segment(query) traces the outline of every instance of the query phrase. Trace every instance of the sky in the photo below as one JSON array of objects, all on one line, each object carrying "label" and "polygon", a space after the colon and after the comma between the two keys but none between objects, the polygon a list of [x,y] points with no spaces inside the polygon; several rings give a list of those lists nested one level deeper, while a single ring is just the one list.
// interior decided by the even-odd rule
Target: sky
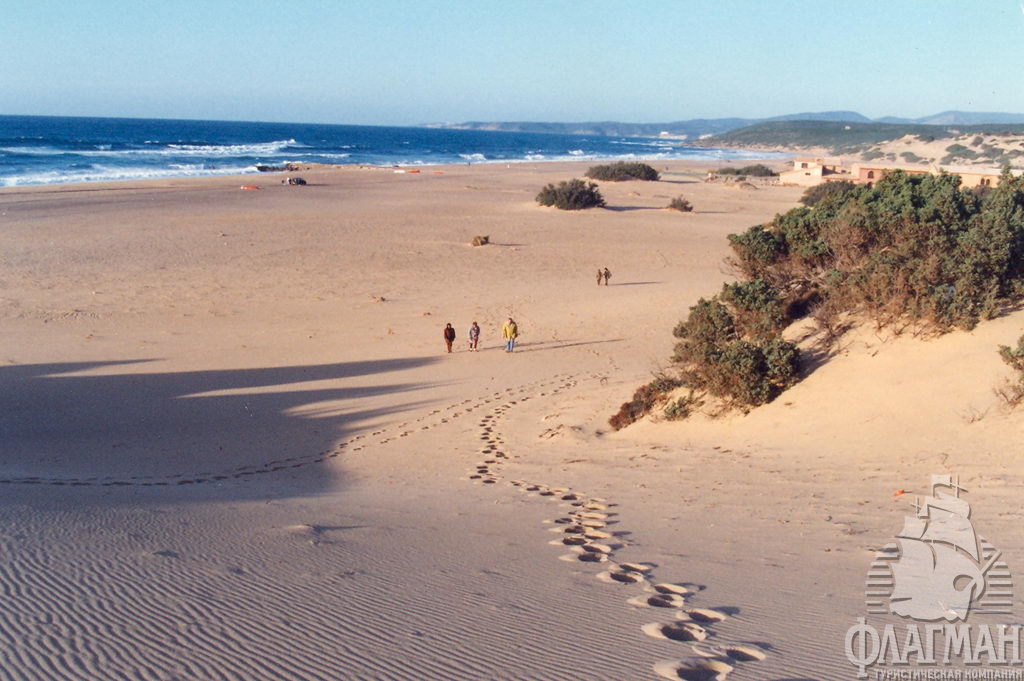
[{"label": "sky", "polygon": [[913,118],[946,110],[1024,112],[1024,6],[1017,0],[860,0],[854,2],[727,0],[450,0],[446,2],[375,0],[190,0],[7,0],[0,15],[0,114],[112,116],[397,125],[488,120],[669,122],[695,118],[762,117],[809,111],[852,110],[873,118],[889,115]]}]

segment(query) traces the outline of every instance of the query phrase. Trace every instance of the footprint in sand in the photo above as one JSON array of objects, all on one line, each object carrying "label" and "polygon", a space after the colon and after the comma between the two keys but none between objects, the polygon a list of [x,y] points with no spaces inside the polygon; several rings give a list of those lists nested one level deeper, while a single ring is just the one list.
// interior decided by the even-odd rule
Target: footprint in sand
[{"label": "footprint in sand", "polygon": [[613,570],[597,574],[597,578],[602,581],[609,583],[626,584],[633,584],[643,582],[645,578],[643,574],[637,572],[633,572],[622,570]]},{"label": "footprint in sand", "polygon": [[693,620],[699,622],[708,623],[722,621],[728,618],[726,614],[717,610],[705,608],[697,608],[686,611],[686,614]]},{"label": "footprint in sand", "polygon": [[654,670],[658,675],[668,679],[688,681],[724,681],[734,668],[727,663],[717,660],[696,660],[691,662],[663,662],[655,665]]},{"label": "footprint in sand", "polygon": [[694,593],[696,590],[685,584],[665,583],[659,583],[652,586],[654,590],[661,594],[674,594],[684,596]]},{"label": "footprint in sand", "polygon": [[[560,556],[560,560],[571,562],[577,562],[600,563],[608,561],[608,555],[601,553],[594,553],[584,552],[582,553],[573,553]],[[581,547],[572,547],[576,549]]]},{"label": "footprint in sand", "polygon": [[584,551],[589,553],[602,554],[607,555],[613,553],[613,548],[605,544],[590,542],[583,544],[580,548]]},{"label": "footprint in sand", "polygon": [[708,637],[708,633],[702,626],[689,622],[674,622],[669,624],[657,623],[644,624],[641,628],[644,633],[654,638],[665,639],[684,642],[702,642]]},{"label": "footprint in sand", "polygon": [[744,645],[710,646],[705,644],[703,645],[696,645],[692,647],[693,652],[697,655],[704,657],[711,658],[726,659],[738,662],[747,662],[760,661],[766,659],[767,655],[758,645]]},{"label": "footprint in sand", "polygon": [[584,537],[576,536],[567,536],[560,539],[552,540],[549,544],[556,545],[562,545],[577,546],[585,544],[587,541]]},{"label": "footprint in sand", "polygon": [[642,595],[631,598],[626,602],[633,606],[643,607],[674,608],[682,608],[685,604],[685,599],[681,596],[677,594],[657,594],[653,595]]}]

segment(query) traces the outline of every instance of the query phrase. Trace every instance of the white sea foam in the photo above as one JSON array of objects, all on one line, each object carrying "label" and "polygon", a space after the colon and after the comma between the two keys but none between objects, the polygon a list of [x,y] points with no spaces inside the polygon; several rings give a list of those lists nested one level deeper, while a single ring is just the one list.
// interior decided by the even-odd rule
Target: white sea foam
[{"label": "white sea foam", "polygon": [[258,172],[254,166],[217,168],[213,169],[203,167],[202,164],[174,164],[166,168],[138,167],[114,167],[96,166],[89,170],[47,171],[17,175],[0,176],[0,187],[5,187],[83,182],[136,180],[245,174]]},{"label": "white sea foam", "polygon": [[80,150],[51,147],[2,147],[0,151],[19,154],[46,156],[53,155],[69,155],[106,158],[171,157],[227,157],[250,156],[269,156],[279,154],[297,143],[293,139],[262,143],[227,145],[197,145],[171,144],[139,149],[112,150],[109,145],[101,145],[97,148]]},{"label": "white sea foam", "polygon": [[485,162],[488,160],[484,154],[480,153],[471,153],[469,154],[459,154],[460,158],[467,161],[476,162]]}]

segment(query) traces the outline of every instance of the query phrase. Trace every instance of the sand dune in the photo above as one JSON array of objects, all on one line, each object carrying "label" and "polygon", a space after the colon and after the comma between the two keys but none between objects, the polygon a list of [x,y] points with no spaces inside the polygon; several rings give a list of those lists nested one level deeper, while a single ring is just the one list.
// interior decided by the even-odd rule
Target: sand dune
[{"label": "sand dune", "polygon": [[[795,205],[800,188],[743,190],[700,182],[705,166],[672,162],[661,183],[601,184],[610,209],[568,213],[536,207],[532,197],[543,184],[582,174],[586,165],[458,166],[419,176],[366,169],[314,170],[306,187],[286,187],[270,176],[259,192],[241,192],[241,178],[0,190],[0,317],[5,329],[0,368],[0,679],[713,679],[852,678],[842,647],[845,630],[864,607],[864,578],[874,553],[899,530],[906,503],[894,490],[924,490],[930,473],[959,472],[982,532],[1003,550],[1011,571],[1024,563],[1016,498],[1023,413],[1006,413],[990,389],[1007,374],[994,349],[1024,333],[1024,312],[933,340],[858,330],[778,401],[748,414],[670,423],[643,422],[611,434],[606,419],[671,354],[671,328],[694,302],[727,281],[725,237]],[[514,315],[523,333],[515,354],[501,352],[500,325]],[[465,330],[474,318],[484,328],[480,353],[465,352]],[[456,354],[445,355],[440,331],[449,320],[457,328]],[[692,215],[662,209],[679,193],[695,204]],[[612,285],[595,288],[594,269],[608,266]],[[492,246],[470,247],[474,235],[490,235]]]}]

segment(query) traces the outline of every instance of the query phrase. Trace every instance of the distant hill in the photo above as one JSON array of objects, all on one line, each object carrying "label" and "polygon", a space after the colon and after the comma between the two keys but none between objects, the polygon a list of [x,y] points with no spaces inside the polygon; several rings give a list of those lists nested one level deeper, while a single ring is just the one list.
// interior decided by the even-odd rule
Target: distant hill
[{"label": "distant hill", "polygon": [[610,121],[596,122],[542,122],[520,121],[493,122],[471,121],[460,123],[433,123],[422,126],[433,128],[514,132],[637,137],[656,137],[664,133],[676,137],[696,139],[702,136],[718,134],[766,121],[809,120],[867,122],[871,120],[855,112],[837,111],[833,112],[812,112],[792,114],[764,119],[729,118],[711,119],[694,119],[682,121],[659,123],[634,123]]},{"label": "distant hill", "polygon": [[944,111],[940,113],[915,119],[909,119],[894,117],[887,117],[879,118],[874,122],[887,123],[910,124],[945,125],[976,125],[999,124],[1024,124],[1024,114],[985,112]]},{"label": "distant hill", "polygon": [[992,123],[969,125],[951,125],[886,123],[876,122],[865,123],[826,121],[792,120],[764,122],[708,137],[691,143],[699,146],[761,148],[827,148],[837,154],[855,153],[865,151],[871,146],[899,139],[908,135],[915,136],[924,141],[958,138],[965,135],[1024,135],[1024,124]]},{"label": "distant hill", "polygon": [[[852,111],[829,111],[796,113],[766,118],[737,118],[697,119],[660,123],[633,123],[612,121],[594,122],[532,122],[528,121],[498,122],[471,121],[462,123],[435,123],[422,126],[433,128],[589,135],[656,137],[663,134],[694,140],[711,135],[721,135],[732,131],[766,123],[795,121],[903,126],[927,125],[938,126],[961,126],[1024,125],[1024,114],[1000,113],[979,113],[948,111],[916,119],[908,119],[889,116],[874,120]],[[892,130],[880,128],[873,132],[861,131],[865,135],[891,134]]]}]

